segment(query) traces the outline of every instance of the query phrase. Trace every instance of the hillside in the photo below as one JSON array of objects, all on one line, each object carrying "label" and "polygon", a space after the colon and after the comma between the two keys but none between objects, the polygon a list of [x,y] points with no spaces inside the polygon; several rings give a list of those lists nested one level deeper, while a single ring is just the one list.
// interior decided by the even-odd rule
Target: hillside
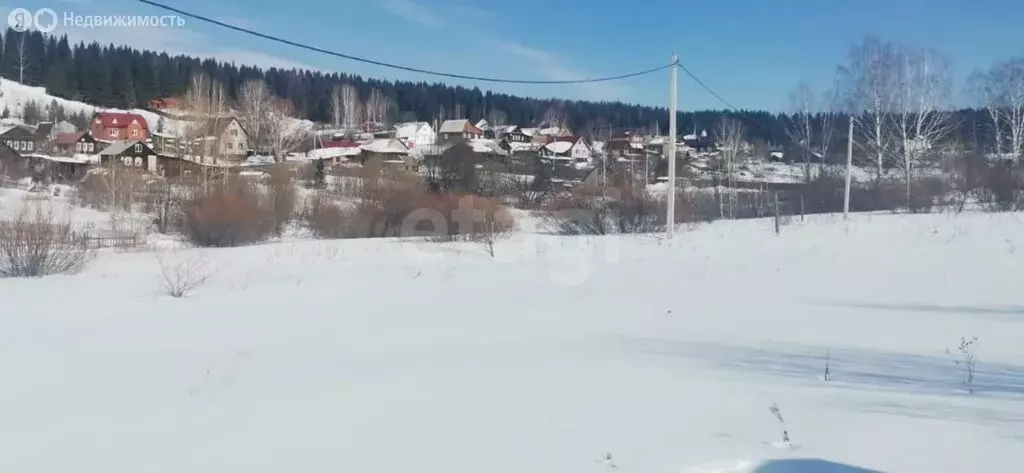
[{"label": "hillside", "polygon": [[[765,220],[723,222],[697,227],[670,241],[648,236],[579,238],[522,233],[498,244],[494,259],[479,246],[398,240],[296,241],[233,249],[168,252],[105,252],[81,275],[0,281],[0,417],[0,470],[35,473],[98,469],[111,473],[338,471],[389,472],[427,469],[460,472],[815,472],[963,473],[969,471],[1011,471],[1024,462],[1022,311],[1019,296],[1023,215],[860,215],[847,225],[829,215],[792,223],[776,238]],[[162,294],[159,256],[165,265],[200,260],[210,279],[191,296],[176,300]],[[979,338],[975,394],[967,394],[955,353],[961,337]],[[784,428],[768,410],[775,403],[784,417]],[[11,203],[20,191],[0,189]],[[785,428],[793,447],[779,443]],[[829,365],[831,382],[820,379]]]}]

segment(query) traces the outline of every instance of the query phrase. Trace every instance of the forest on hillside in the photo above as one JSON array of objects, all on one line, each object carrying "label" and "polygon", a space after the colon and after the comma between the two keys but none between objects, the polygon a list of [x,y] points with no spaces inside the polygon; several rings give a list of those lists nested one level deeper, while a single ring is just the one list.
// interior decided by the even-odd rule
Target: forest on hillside
[{"label": "forest on hillside", "polygon": [[[36,31],[20,33],[8,28],[2,38],[0,74],[28,85],[45,87],[51,95],[101,106],[123,108],[143,108],[152,99],[185,94],[191,76],[201,71],[223,85],[229,97],[236,99],[244,83],[257,79],[264,81],[274,95],[290,100],[297,116],[318,122],[331,122],[331,93],[340,85],[352,85],[365,100],[375,90],[387,97],[389,121],[428,120],[463,117],[475,120],[500,115],[507,124],[535,125],[552,109],[558,109],[566,125],[575,130],[602,129],[667,134],[668,111],[664,108],[614,102],[565,101],[522,97],[439,83],[377,80],[350,74],[303,70],[264,69],[198,58],[96,43],[70,44],[66,36],[47,35]],[[748,140],[784,147],[792,145],[794,125],[799,125],[799,108],[789,114],[750,110],[729,111],[719,110],[680,112],[677,122],[681,133],[704,130],[713,133],[724,117],[737,118],[743,125],[743,133]],[[979,108],[954,111],[949,121],[954,129],[951,136],[978,149],[991,141],[990,111]],[[836,112],[829,122],[844,129],[848,118]],[[841,129],[834,134],[836,140],[846,141]]]}]

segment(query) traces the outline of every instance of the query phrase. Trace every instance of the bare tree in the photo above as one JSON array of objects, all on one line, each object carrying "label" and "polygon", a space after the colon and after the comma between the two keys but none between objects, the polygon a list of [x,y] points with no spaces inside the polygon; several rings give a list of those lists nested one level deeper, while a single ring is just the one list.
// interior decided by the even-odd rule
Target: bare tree
[{"label": "bare tree", "polygon": [[868,37],[861,43],[852,48],[849,55],[849,63],[839,68],[838,77],[846,110],[856,117],[855,130],[858,136],[857,142],[871,157],[876,170],[876,179],[880,181],[885,172],[892,149],[892,142],[888,133],[890,129],[889,122],[896,91],[897,69],[899,65],[897,46],[887,41],[872,37]]},{"label": "bare tree", "polygon": [[789,95],[790,103],[793,110],[787,130],[790,140],[800,148],[804,164],[805,180],[810,182],[811,176],[810,172],[812,147],[816,136],[815,122],[817,105],[817,95],[809,84],[802,81]]},{"label": "bare tree", "polygon": [[219,120],[228,119],[226,115],[228,110],[227,94],[222,84],[218,82],[205,73],[200,72],[192,75],[190,79],[188,88],[181,101],[181,107],[189,122],[179,128],[179,137],[193,156],[197,153],[217,159],[216,147],[212,146],[206,138],[211,127],[216,127]]},{"label": "bare tree", "polygon": [[269,108],[267,120],[267,132],[268,146],[274,157],[275,161],[283,161],[284,157],[293,150],[305,139],[309,132],[308,123],[298,120],[291,102],[286,99],[275,98]]},{"label": "bare tree", "polygon": [[366,101],[365,108],[366,122],[374,127],[381,126],[386,128],[387,124],[391,100],[378,89],[373,89]]},{"label": "bare tree", "polygon": [[336,128],[340,128],[343,122],[345,115],[343,90],[342,85],[336,83],[332,89],[330,100],[330,107],[333,120],[333,126]]},{"label": "bare tree", "polygon": [[735,164],[743,145],[744,137],[744,129],[739,120],[732,118],[723,118],[719,124],[717,134],[727,179],[727,186],[730,190],[729,197],[732,202],[732,206],[730,210],[730,214],[735,213],[735,193],[732,189],[735,170]]},{"label": "bare tree", "polygon": [[543,114],[540,126],[545,127],[553,127],[561,130],[567,128],[568,118],[568,113],[563,103],[560,102],[548,108]]},{"label": "bare tree", "polygon": [[1024,58],[1015,58],[994,65],[987,73],[985,82],[988,86],[986,105],[997,127],[997,133],[1005,129],[1009,132],[1010,152],[1016,160],[1024,159]]},{"label": "bare tree", "polygon": [[275,98],[264,80],[254,79],[243,84],[238,93],[238,107],[240,114],[240,119],[248,134],[250,140],[257,149],[267,149],[269,144],[269,133],[274,125],[268,122],[273,117],[272,110]]},{"label": "bare tree", "polygon": [[993,150],[997,156],[1003,156],[1004,142],[1003,129],[1004,125],[1002,119],[1004,115],[1002,107],[1002,100],[1000,92],[1000,85],[998,79],[992,70],[988,71],[976,70],[969,77],[967,83],[968,92],[972,95],[976,103],[985,109],[992,123],[993,139]]},{"label": "bare tree", "polygon": [[95,253],[89,249],[75,232],[69,220],[62,222],[55,217],[51,209],[45,208],[37,201],[33,206],[27,201],[13,220],[0,220],[0,277],[38,277],[57,274],[71,274],[81,271],[93,258]]},{"label": "bare tree", "polygon": [[354,85],[346,84],[340,88],[340,103],[342,110],[342,116],[341,123],[347,130],[355,127],[362,121],[363,115],[363,108],[358,91]]},{"label": "bare tree", "polygon": [[913,173],[918,167],[923,156],[937,143],[947,137],[953,130],[948,113],[945,108],[951,87],[951,63],[947,58],[934,51],[904,47],[898,53],[899,63],[897,68],[896,89],[892,126],[894,138],[898,141],[898,148],[906,181],[906,196],[908,208],[913,208],[911,201]]},{"label": "bare tree", "polygon": [[26,38],[28,33],[27,31],[18,33],[17,54],[17,62],[16,67],[19,73],[19,83],[24,83],[24,74],[29,65],[26,50]]},{"label": "bare tree", "polygon": [[486,119],[489,124],[493,127],[498,128],[508,125],[508,118],[507,114],[503,111],[498,109],[491,109],[487,114]]}]

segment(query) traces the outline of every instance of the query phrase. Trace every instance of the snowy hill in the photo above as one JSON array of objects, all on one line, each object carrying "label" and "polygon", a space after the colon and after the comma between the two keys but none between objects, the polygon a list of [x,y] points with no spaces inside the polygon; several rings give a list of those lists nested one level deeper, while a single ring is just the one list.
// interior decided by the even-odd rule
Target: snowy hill
[{"label": "snowy hill", "polygon": [[[48,106],[55,100],[68,114],[84,113],[89,116],[99,111],[126,111],[124,110],[101,107],[81,102],[64,99],[47,94],[45,88],[29,86],[4,78],[0,78],[0,110],[6,107],[14,117],[21,116],[24,107],[31,102],[38,104],[41,110]],[[139,114],[145,118],[150,129],[156,131],[160,116],[150,111],[141,109],[132,109],[131,112]],[[165,120],[165,129],[176,125],[170,120]]]},{"label": "snowy hill", "polygon": [[[499,243],[493,259],[478,246],[390,240],[309,241],[161,255],[168,264],[201,257],[212,278],[192,296],[176,300],[161,294],[161,268],[153,252],[105,252],[82,275],[0,281],[0,472],[51,473],[99,469],[109,473],[255,473],[353,471],[372,473],[433,470],[455,473],[563,472],[802,473],[883,471],[890,473],[1010,472],[1024,464],[1024,345],[1019,273],[1024,264],[1024,215],[857,215],[849,226],[826,216],[791,224],[775,237],[767,220],[720,222],[681,233],[673,242],[653,237],[564,238],[525,233]],[[979,338],[976,393],[966,394],[963,370],[945,350],[955,349],[961,336]],[[780,446],[782,429],[787,430],[793,447]],[[768,410],[778,405],[784,427]],[[820,380],[828,362],[832,381]]]}]

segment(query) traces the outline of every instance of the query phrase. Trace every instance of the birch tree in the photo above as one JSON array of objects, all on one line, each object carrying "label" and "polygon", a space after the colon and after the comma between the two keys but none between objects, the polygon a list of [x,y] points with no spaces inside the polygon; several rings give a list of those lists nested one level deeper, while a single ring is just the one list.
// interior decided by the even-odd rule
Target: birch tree
[{"label": "birch tree", "polygon": [[912,208],[911,200],[913,176],[925,154],[935,145],[947,137],[953,130],[946,106],[952,82],[951,74],[952,66],[948,58],[932,50],[905,48],[898,53],[899,61],[897,69],[893,119],[891,123],[893,136],[897,141],[906,183],[906,197],[908,208]]},{"label": "birch tree", "polygon": [[254,148],[259,149],[268,149],[268,134],[272,126],[269,122],[272,118],[272,108],[276,99],[265,82],[259,79],[253,79],[243,84],[239,91],[238,104],[240,119],[248,134]]},{"label": "birch tree", "polygon": [[842,66],[838,69],[837,78],[842,90],[842,95],[845,108],[855,119],[856,142],[870,156],[876,172],[876,180],[880,182],[884,174],[891,158],[893,143],[888,134],[892,104],[895,99],[897,70],[899,63],[896,44],[873,37],[868,37],[850,50],[848,64]]},{"label": "birch tree", "polygon": [[1024,58],[1016,58],[995,65],[991,73],[995,82],[997,110],[1002,114],[1002,120],[1009,132],[1010,152],[1016,161],[1021,161],[1024,156]]},{"label": "birch tree", "polygon": [[792,114],[787,131],[790,140],[799,147],[803,156],[805,179],[808,183],[811,179],[810,169],[811,163],[810,157],[816,133],[815,125],[817,102],[817,95],[808,83],[802,82],[791,92],[789,98],[792,110]]},{"label": "birch tree", "polygon": [[382,92],[378,89],[373,89],[366,101],[365,108],[366,122],[375,127],[379,126],[386,128],[388,114],[390,107],[390,99]]},{"label": "birch tree", "polygon": [[333,120],[333,125],[336,129],[341,127],[345,117],[343,85],[335,84],[332,90],[330,100],[330,108]]},{"label": "birch tree", "polygon": [[[735,193],[733,190],[733,181],[735,169],[735,163],[740,153],[744,139],[744,129],[740,121],[734,118],[723,118],[719,123],[717,131],[717,137],[719,141],[721,154],[726,172],[727,182],[727,187],[730,191],[729,193],[730,205],[730,215],[733,215],[735,211]],[[724,215],[724,209],[721,213]]]},{"label": "birch tree", "polygon": [[340,95],[340,103],[342,110],[342,123],[347,130],[354,128],[363,120],[363,108],[358,91],[352,84],[346,84],[341,86]]},{"label": "birch tree", "polygon": [[286,99],[275,98],[268,109],[266,127],[268,146],[273,155],[276,162],[282,162],[286,155],[296,149],[309,134],[309,128],[308,123],[298,120],[292,103]]},{"label": "birch tree", "polygon": [[204,73],[196,73],[191,76],[187,90],[181,101],[181,107],[185,114],[187,122],[179,128],[179,138],[185,143],[191,154],[198,153],[216,158],[215,150],[208,146],[206,135],[211,126],[216,127],[218,120],[227,119],[227,95],[223,85]]}]

